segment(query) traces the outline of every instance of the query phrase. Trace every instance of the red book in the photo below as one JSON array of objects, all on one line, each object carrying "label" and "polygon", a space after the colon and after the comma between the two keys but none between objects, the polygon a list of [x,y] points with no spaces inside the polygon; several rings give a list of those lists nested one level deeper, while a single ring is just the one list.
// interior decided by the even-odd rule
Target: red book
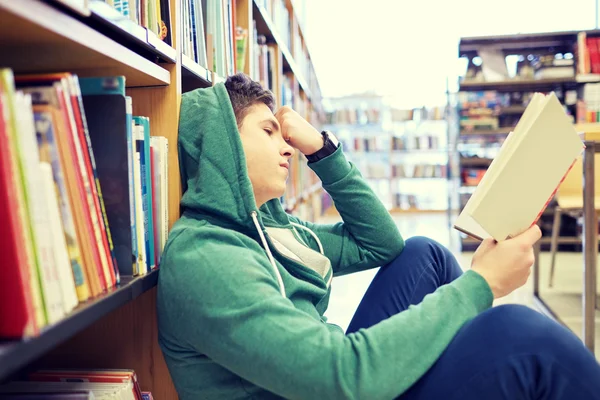
[{"label": "red book", "polygon": [[0,226],[0,254],[2,254],[2,268],[0,268],[0,337],[18,338],[35,335],[38,333],[33,302],[29,290],[29,262],[23,243],[24,237],[23,228],[19,219],[17,210],[23,205],[19,203],[15,180],[16,171],[12,169],[11,158],[12,158],[7,131],[6,121],[2,112],[4,108],[2,97],[0,95],[0,220],[4,222]]}]

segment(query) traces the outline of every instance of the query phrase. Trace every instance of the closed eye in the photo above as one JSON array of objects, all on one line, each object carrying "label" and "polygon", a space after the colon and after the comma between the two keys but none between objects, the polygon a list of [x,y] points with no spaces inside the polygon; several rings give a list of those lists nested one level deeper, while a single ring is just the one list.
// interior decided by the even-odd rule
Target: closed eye
[{"label": "closed eye", "polygon": [[264,128],[264,131],[269,135],[270,135],[274,132],[272,130],[268,128]]}]

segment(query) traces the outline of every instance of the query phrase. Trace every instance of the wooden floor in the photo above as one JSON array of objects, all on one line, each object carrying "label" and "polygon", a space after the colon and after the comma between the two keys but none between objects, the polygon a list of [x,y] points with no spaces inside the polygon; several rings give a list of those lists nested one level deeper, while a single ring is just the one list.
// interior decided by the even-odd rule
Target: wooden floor
[{"label": "wooden floor", "polygon": [[[557,260],[554,289],[547,288],[550,254],[544,252],[540,255],[541,275],[541,295],[565,325],[581,338],[582,322],[582,314],[581,295],[583,275],[583,254],[570,252],[558,253]],[[436,240],[449,248],[456,256],[463,269],[469,269],[473,252],[461,253],[459,249],[457,232],[449,228],[447,215],[443,213],[436,213],[428,214],[422,213],[414,214],[406,213],[396,214],[391,214],[405,239],[414,236],[426,236]],[[329,321],[337,324],[346,329],[358,304],[377,270],[373,270],[346,276],[333,278],[330,306],[326,314]],[[505,304],[523,304],[534,308],[532,278],[526,285],[504,298],[495,301],[494,305]],[[596,356],[600,361],[600,312],[597,312],[596,337]],[[321,222],[334,222],[341,219],[336,215],[327,215]]]}]

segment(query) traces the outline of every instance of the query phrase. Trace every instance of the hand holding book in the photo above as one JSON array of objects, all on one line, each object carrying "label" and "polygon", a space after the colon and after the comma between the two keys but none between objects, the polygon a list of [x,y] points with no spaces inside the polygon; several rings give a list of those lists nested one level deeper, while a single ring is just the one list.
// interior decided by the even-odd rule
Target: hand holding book
[{"label": "hand holding book", "polygon": [[508,240],[497,242],[490,238],[485,239],[478,248],[473,256],[471,268],[486,280],[492,291],[495,299],[503,297],[525,284],[530,274],[534,259],[533,246],[542,235],[538,225],[534,225],[524,232]]}]

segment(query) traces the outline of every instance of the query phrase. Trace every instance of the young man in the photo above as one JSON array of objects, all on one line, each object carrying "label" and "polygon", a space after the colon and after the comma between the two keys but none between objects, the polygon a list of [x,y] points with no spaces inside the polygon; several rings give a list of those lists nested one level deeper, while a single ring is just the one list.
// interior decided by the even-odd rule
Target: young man
[{"label": "young man", "polygon": [[[484,241],[473,257],[472,268],[464,273],[448,250],[430,239],[417,237],[404,241],[387,211],[353,165],[346,160],[332,133],[320,133],[290,108],[282,107],[274,115],[272,94],[243,75],[235,75],[222,84],[183,95],[179,131],[179,154],[183,189],[182,216],[173,227],[161,263],[158,292],[159,341],[180,399],[487,399],[600,399],[600,368],[594,358],[572,333],[533,310],[518,306],[491,307],[493,299],[504,296],[525,283],[533,260],[532,246],[541,236],[537,226],[510,240],[499,243]],[[285,191],[289,160],[295,151],[303,152],[335,203],[344,222],[332,225],[315,225],[286,214],[277,200]],[[324,320],[333,274],[341,275],[381,266],[346,332]]]}]

